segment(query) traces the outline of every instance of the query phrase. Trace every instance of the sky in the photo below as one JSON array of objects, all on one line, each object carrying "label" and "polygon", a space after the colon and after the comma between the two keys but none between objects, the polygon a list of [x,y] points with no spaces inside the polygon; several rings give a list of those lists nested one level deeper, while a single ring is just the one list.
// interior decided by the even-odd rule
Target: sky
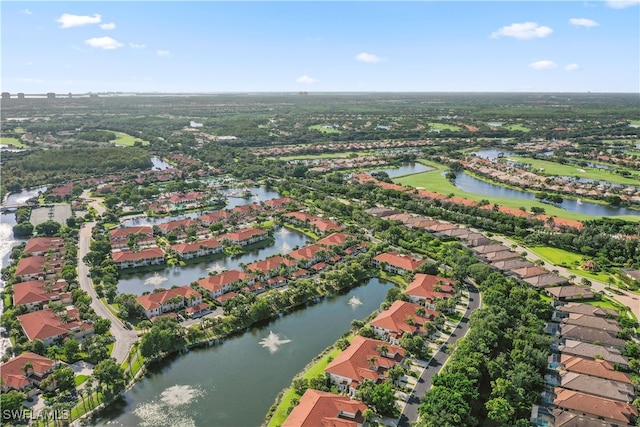
[{"label": "sky", "polygon": [[640,92],[640,0],[562,1],[422,1],[400,2],[282,1],[236,2],[208,1],[102,1],[4,1],[0,3],[1,23],[1,91],[13,93],[162,92],[372,92]]}]

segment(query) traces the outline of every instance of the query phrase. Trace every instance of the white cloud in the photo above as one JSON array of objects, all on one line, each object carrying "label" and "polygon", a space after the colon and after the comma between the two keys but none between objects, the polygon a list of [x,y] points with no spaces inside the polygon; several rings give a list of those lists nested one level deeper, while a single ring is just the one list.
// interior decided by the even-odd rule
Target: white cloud
[{"label": "white cloud", "polygon": [[33,64],[33,62],[27,62],[23,65],[28,66],[34,65]]},{"label": "white cloud", "polygon": [[101,24],[100,27],[101,29],[106,30],[111,30],[116,28],[116,24],[112,22],[113,23],[109,23]]},{"label": "white cloud", "polygon": [[92,47],[97,48],[108,50],[113,50],[119,48],[123,46],[123,44],[114,39],[110,37],[101,37],[97,38],[90,38],[84,42]]},{"label": "white cloud", "polygon": [[633,6],[640,4],[640,0],[607,0],[607,5],[612,8],[617,9],[621,9]]},{"label": "white cloud", "polygon": [[166,56],[170,55],[170,52],[165,50],[157,50],[156,53],[159,56]]},{"label": "white cloud", "polygon": [[18,81],[25,83],[38,83],[36,84],[44,83],[44,80],[40,79],[32,78],[22,78]]},{"label": "white cloud", "polygon": [[569,21],[572,25],[580,27],[595,27],[599,26],[599,23],[593,20],[585,18],[571,18]]},{"label": "white cloud", "polygon": [[575,71],[580,69],[580,67],[577,63],[573,63],[565,66],[564,69],[567,71]]},{"label": "white cloud", "polygon": [[355,59],[362,62],[373,63],[377,63],[381,62],[385,60],[385,58],[381,58],[374,54],[367,53],[365,52],[361,52],[355,56]]},{"label": "white cloud", "polygon": [[69,28],[78,26],[82,26],[90,24],[97,24],[101,22],[101,15],[95,14],[92,16],[88,16],[74,15],[65,13],[59,18],[55,21],[60,23],[62,28]]},{"label": "white cloud", "polygon": [[296,79],[296,82],[306,84],[312,84],[317,82],[318,80],[311,77],[307,75],[303,75]]},{"label": "white cloud", "polygon": [[25,9],[20,12],[27,15],[31,15],[34,13],[28,9]]},{"label": "white cloud", "polygon": [[146,47],[146,45],[142,44],[131,43],[130,41],[129,46],[130,48],[137,49],[142,49]]},{"label": "white cloud", "polygon": [[528,65],[532,68],[538,70],[543,70],[556,68],[557,65],[552,61],[548,60],[543,60],[535,62],[534,62]]},{"label": "white cloud", "polygon": [[523,23],[515,23],[501,28],[497,31],[491,34],[491,38],[497,38],[502,36],[507,37],[513,37],[521,40],[546,37],[554,31],[549,27],[545,26],[541,26],[534,22],[525,22]]}]

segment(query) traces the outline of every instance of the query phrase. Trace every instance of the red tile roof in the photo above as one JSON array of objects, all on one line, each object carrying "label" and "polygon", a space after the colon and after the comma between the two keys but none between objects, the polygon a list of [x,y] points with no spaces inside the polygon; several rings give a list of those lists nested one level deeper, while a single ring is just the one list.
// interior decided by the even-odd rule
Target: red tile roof
[{"label": "red tile roof", "polygon": [[203,288],[212,292],[223,289],[224,286],[240,282],[240,281],[249,279],[253,277],[252,275],[243,272],[238,270],[230,270],[217,274],[198,280],[198,284],[203,287]]},{"label": "red tile roof", "polygon": [[256,271],[266,273],[279,268],[283,264],[287,267],[295,266],[296,262],[290,259],[279,256],[275,256],[270,258],[252,263],[245,266],[245,271]]},{"label": "red tile roof", "polygon": [[341,396],[330,393],[309,388],[300,399],[299,403],[291,412],[281,427],[356,427],[362,425],[364,421],[362,414],[367,408],[365,404],[345,396]]},{"label": "red tile roof", "polygon": [[36,237],[28,240],[26,244],[23,252],[26,254],[41,252],[46,252],[50,249],[54,250],[54,252],[58,252],[60,248],[64,248],[64,240],[60,238],[54,237]]},{"label": "red tile roof", "polygon": [[342,227],[338,224],[333,221],[325,219],[320,219],[312,222],[311,225],[321,232],[334,231],[338,231],[342,229]]},{"label": "red tile roof", "polygon": [[44,256],[33,256],[20,259],[16,267],[15,276],[19,277],[27,275],[32,275],[36,274],[43,273],[44,266],[47,262],[47,258]]},{"label": "red tile roof", "polygon": [[194,242],[177,244],[168,246],[172,249],[181,254],[185,254],[198,252],[201,249],[211,249],[223,246],[219,242],[213,239],[204,239],[196,242]]},{"label": "red tile roof", "polygon": [[29,371],[42,376],[47,372],[53,369],[55,361],[31,352],[25,352],[11,359],[5,363],[0,365],[0,377],[2,380],[2,389],[14,389],[19,390],[29,385],[31,381],[25,377],[24,367],[26,363],[31,363],[32,367]]},{"label": "red tile roof", "polygon": [[326,251],[326,248],[315,244],[313,244],[298,249],[291,252],[289,255],[296,260],[308,260],[312,259],[321,251]]},{"label": "red tile roof", "polygon": [[[325,368],[325,372],[347,378],[360,383],[366,379],[376,382],[384,373],[388,369],[403,359],[405,352],[402,348],[391,345],[388,342],[356,336],[347,348],[343,351]],[[388,349],[387,354],[397,356],[394,358],[383,357],[378,353],[378,348],[383,345]],[[375,357],[375,370],[373,370],[368,358]]]},{"label": "red tile roof", "polygon": [[616,370],[613,363],[600,359],[592,360],[577,356],[563,354],[561,357],[561,362],[562,366],[565,370],[582,374],[631,384],[631,375]]},{"label": "red tile roof", "polygon": [[112,252],[112,257],[116,263],[121,262],[136,261],[146,259],[152,259],[162,257],[164,257],[164,254],[161,248],[156,247],[154,248],[149,248],[141,250],[136,252],[128,251]]},{"label": "red tile roof", "polygon": [[109,230],[111,240],[126,240],[129,235],[136,234],[143,234],[146,236],[153,236],[153,231],[152,227],[148,226],[137,226],[135,227],[120,227]]},{"label": "red tile roof", "polygon": [[27,304],[31,304],[49,301],[53,297],[60,294],[60,291],[64,290],[68,284],[65,280],[60,279],[60,280],[50,284],[50,292],[47,292],[47,288],[46,281],[41,280],[21,282],[13,285],[13,299],[14,305]]},{"label": "red tile roof", "polygon": [[341,246],[345,244],[349,239],[353,239],[354,236],[345,233],[337,232],[329,235],[315,242],[320,245],[327,246]]},{"label": "red tile roof", "polygon": [[[423,325],[428,322],[440,313],[436,311],[426,309],[420,305],[398,300],[394,302],[388,309],[381,312],[375,319],[370,322],[372,326],[376,326],[383,329],[396,333],[401,337],[405,332],[414,333],[424,331]],[[425,310],[425,317],[419,316],[416,312],[417,308]],[[413,325],[408,322],[409,318],[413,319]]]},{"label": "red tile roof", "polygon": [[244,241],[256,236],[260,236],[268,234],[266,230],[251,228],[246,229],[242,229],[234,232],[228,233],[218,236],[221,241],[226,239],[234,241]]},{"label": "red tile roof", "polygon": [[140,296],[136,298],[141,305],[147,310],[152,310],[160,307],[172,298],[179,297],[188,299],[193,298],[200,298],[201,294],[189,286],[185,285],[185,286],[178,287],[145,295]]},{"label": "red tile roof", "polygon": [[66,311],[71,319],[76,319],[65,323],[49,309],[46,309],[17,316],[17,318],[20,322],[27,337],[32,341],[36,339],[47,340],[45,339],[61,335],[66,335],[75,327],[82,327],[81,322],[77,321],[77,310],[72,310]]},{"label": "red tile roof", "polygon": [[401,269],[409,271],[413,271],[426,261],[414,258],[409,255],[398,254],[397,252],[390,252],[388,253],[382,253],[373,258],[380,263],[386,262],[388,264]]},{"label": "red tile roof", "polygon": [[634,423],[638,415],[638,410],[633,405],[582,393],[562,388],[555,388],[556,397],[554,403],[557,407],[597,416],[625,423]]}]

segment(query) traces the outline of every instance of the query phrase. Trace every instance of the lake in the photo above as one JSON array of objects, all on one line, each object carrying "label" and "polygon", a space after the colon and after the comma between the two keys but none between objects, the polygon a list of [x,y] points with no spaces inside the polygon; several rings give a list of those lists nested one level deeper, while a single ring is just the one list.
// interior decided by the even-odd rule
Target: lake
[{"label": "lake", "polygon": [[378,308],[392,284],[375,278],[343,295],[324,299],[318,303],[286,315],[264,325],[251,328],[245,333],[227,339],[222,345],[192,350],[186,354],[175,356],[152,367],[144,378],[114,404],[99,415],[94,425],[155,427],[162,426],[239,426],[244,427],[259,426],[279,392],[290,384],[294,376],[304,368],[315,356],[349,330],[352,319],[363,319]]}]

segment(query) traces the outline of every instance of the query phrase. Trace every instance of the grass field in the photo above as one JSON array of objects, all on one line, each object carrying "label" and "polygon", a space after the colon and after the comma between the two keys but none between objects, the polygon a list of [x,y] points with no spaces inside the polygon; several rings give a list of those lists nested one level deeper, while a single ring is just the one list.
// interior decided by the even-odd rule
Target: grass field
[{"label": "grass field", "polygon": [[635,125],[636,125],[640,126],[640,120],[630,120],[630,124]]},{"label": "grass field", "polygon": [[530,132],[530,129],[519,124],[511,124],[507,125],[504,125],[503,127],[508,130],[513,131]]},{"label": "grass field", "polygon": [[428,124],[430,128],[441,130],[460,131],[461,127],[459,126],[447,124],[431,122],[428,123]]},{"label": "grass field", "polygon": [[578,166],[558,163],[550,161],[527,158],[528,157],[509,157],[509,160],[514,160],[523,163],[531,164],[533,168],[540,169],[544,175],[563,176],[586,178],[618,184],[627,185],[639,185],[639,179],[628,178],[604,169]]},{"label": "grass field", "polygon": [[[423,188],[429,191],[434,191],[444,195],[452,194],[459,197],[463,197],[473,201],[489,200],[491,204],[496,203],[500,205],[517,209],[524,206],[529,212],[532,206],[544,208],[547,215],[552,215],[561,218],[577,220],[583,220],[592,219],[595,217],[565,210],[551,205],[538,202],[534,200],[529,200],[500,197],[494,197],[485,195],[466,192],[456,187],[443,176],[441,174],[446,167],[437,163],[420,159],[419,162],[423,164],[434,168],[434,170],[399,178],[393,181],[402,185],[409,185],[418,188]],[[640,221],[640,216],[629,216],[619,217],[625,219]]]},{"label": "grass field", "polygon": [[309,128],[307,129],[321,131],[319,132],[330,134],[341,134],[342,132],[341,130],[332,128],[325,128],[326,125],[317,124],[319,125],[314,125],[307,127]]},{"label": "grass field", "polygon": [[529,249],[548,262],[555,265],[563,264],[571,267],[580,265],[583,255],[561,249],[545,246],[529,247]]},{"label": "grass field", "polygon": [[0,137],[0,144],[9,145],[11,145],[17,148],[25,148],[26,146],[20,140],[16,138],[4,137]]},{"label": "grass field", "polygon": [[[129,135],[121,132],[114,132],[117,136],[117,140],[116,138],[115,143],[116,145],[127,146],[134,146],[134,144],[137,139],[132,136]],[[142,141],[142,146],[146,146],[150,144],[146,141]]]}]

